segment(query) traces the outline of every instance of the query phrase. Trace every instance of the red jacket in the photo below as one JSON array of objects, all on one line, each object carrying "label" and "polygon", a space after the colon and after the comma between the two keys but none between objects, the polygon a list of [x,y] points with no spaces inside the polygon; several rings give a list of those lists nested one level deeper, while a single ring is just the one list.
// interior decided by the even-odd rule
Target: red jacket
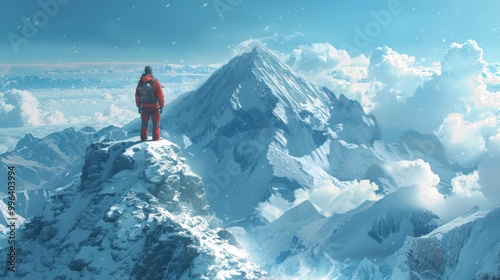
[{"label": "red jacket", "polygon": [[149,82],[153,80],[153,76],[149,74],[143,74],[140,79],[136,88],[135,98],[136,104],[137,107],[150,108],[163,108],[164,106],[164,94],[162,88],[162,87],[159,81],[155,79],[152,84],[154,93],[158,101],[157,103],[141,103],[139,98],[138,89],[137,89],[141,83],[145,83]]}]

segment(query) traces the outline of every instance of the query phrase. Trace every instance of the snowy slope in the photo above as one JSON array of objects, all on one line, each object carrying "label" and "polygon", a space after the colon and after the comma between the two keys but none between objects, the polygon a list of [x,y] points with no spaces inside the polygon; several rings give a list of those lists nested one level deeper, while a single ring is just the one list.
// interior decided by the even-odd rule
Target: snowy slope
[{"label": "snowy slope", "polygon": [[488,211],[480,211],[476,209],[462,216],[439,226],[437,216],[413,203],[413,188],[403,188],[376,202],[367,202],[356,209],[345,214],[337,214],[302,226],[286,254],[274,263],[267,263],[274,275],[286,276],[286,279],[302,279],[298,276],[313,275],[322,279],[338,278],[338,279],[496,279],[500,276],[500,239],[497,228],[500,224],[500,212],[498,208]]},{"label": "snowy slope", "polygon": [[[297,199],[293,192],[299,189],[311,190],[332,182],[340,189],[347,187],[342,181],[364,179],[367,169],[380,162],[369,147],[378,134],[378,129],[372,117],[365,115],[359,103],[341,96],[337,98],[330,90],[309,83],[294,73],[269,50],[263,47],[256,47],[250,52],[234,58],[211,76],[199,89],[181,96],[169,105],[162,116],[162,124],[170,139],[185,149],[188,163],[205,181],[210,204],[216,215],[226,223],[249,219],[256,221],[270,221],[268,215],[260,210],[254,211],[260,202],[270,201],[273,195],[292,203]],[[280,215],[275,215],[270,219],[275,219]],[[280,189],[278,193],[271,190]],[[280,210],[285,212],[289,207]]]},{"label": "snowy slope", "polygon": [[301,227],[297,234],[295,243],[290,248],[288,258],[301,259],[311,253],[306,250],[299,251],[295,248],[301,248],[320,251],[325,256],[321,257],[325,261],[330,259],[348,266],[342,273],[348,276],[352,276],[352,270],[359,265],[365,266],[370,262],[378,264],[395,252],[401,247],[408,236],[421,236],[430,232],[437,227],[437,216],[433,213],[419,207],[413,198],[416,192],[416,188],[406,187],[388,195],[376,202],[366,202],[357,208],[344,214],[335,214],[330,217],[317,220]]},{"label": "snowy slope", "polygon": [[421,237],[408,237],[401,249],[380,266],[383,273],[392,279],[408,279],[412,278],[425,279],[498,279],[500,275],[500,237],[498,229],[500,222],[500,208],[489,211],[482,211],[476,210],[469,213],[445,224],[426,235]]},{"label": "snowy slope", "polygon": [[[27,279],[41,278],[54,279],[59,277],[75,279],[121,279],[126,278],[161,279],[264,279],[264,273],[255,265],[247,261],[245,252],[230,243],[234,244],[234,238],[226,231],[211,227],[203,184],[200,178],[191,172],[180,155],[178,147],[166,141],[152,142],[140,142],[138,138],[120,142],[108,141],[92,144],[88,149],[80,178],[75,178],[74,182],[53,192],[42,213],[32,219],[18,236],[18,267],[16,277]],[[0,272],[6,276],[8,272],[5,268]]]},{"label": "snowy slope", "polygon": [[238,237],[238,229],[229,228],[230,231],[235,231],[239,241],[244,243],[244,247],[249,251],[252,260],[258,263],[269,265],[284,257],[287,252],[294,241],[296,232],[304,226],[323,217],[318,213],[314,207],[308,200],[299,205],[288,210],[276,220],[271,223],[261,227],[257,227],[247,234]]}]

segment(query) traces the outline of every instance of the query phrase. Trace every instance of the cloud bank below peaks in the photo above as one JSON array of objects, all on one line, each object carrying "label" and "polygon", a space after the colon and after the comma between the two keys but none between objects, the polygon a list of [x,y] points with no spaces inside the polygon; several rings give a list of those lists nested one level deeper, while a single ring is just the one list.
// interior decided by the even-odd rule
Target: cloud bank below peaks
[{"label": "cloud bank below peaks", "polygon": [[23,127],[30,127],[42,125],[56,125],[65,123],[66,121],[62,112],[55,110],[44,112],[39,109],[40,105],[38,101],[29,91],[23,90],[11,90],[4,93],[0,93],[0,128]]},{"label": "cloud bank below peaks", "polygon": [[468,174],[458,173],[451,181],[449,194],[443,194],[438,191],[437,186],[440,182],[439,176],[432,171],[429,163],[420,159],[412,161],[397,161],[389,164],[385,167],[387,171],[393,178],[393,188],[387,190],[390,192],[394,192],[401,188],[408,187],[413,187],[415,190],[415,197],[417,204],[433,212],[443,219],[448,220],[455,218],[478,206],[482,209],[488,209],[498,204],[500,200],[488,196],[493,192],[498,195],[499,191],[485,185],[481,185],[480,172],[474,171]]}]

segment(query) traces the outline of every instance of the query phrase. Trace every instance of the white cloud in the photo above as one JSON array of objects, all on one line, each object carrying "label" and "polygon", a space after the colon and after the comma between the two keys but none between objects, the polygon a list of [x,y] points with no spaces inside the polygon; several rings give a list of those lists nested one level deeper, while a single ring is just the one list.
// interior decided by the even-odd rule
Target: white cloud
[{"label": "white cloud", "polygon": [[[478,206],[482,209],[488,209],[494,204],[486,198],[487,196],[480,182],[480,172],[475,171],[468,174],[458,173],[451,181],[451,193],[446,195],[440,193],[436,187],[440,182],[439,176],[433,173],[428,163],[420,159],[413,161],[401,161],[392,163],[386,167],[389,173],[393,178],[396,184],[396,188],[408,186],[417,186],[417,193],[415,198],[418,202],[418,204],[436,214],[441,218],[447,220],[452,219],[464,214],[472,209],[473,207]],[[391,189],[392,192],[397,189]]]},{"label": "white cloud", "polygon": [[52,125],[56,125],[68,123],[63,113],[57,110],[55,110],[49,113],[44,113],[44,118],[46,122],[46,124]]},{"label": "white cloud", "polygon": [[[365,109],[376,116],[379,123],[385,132],[389,130],[394,130],[398,133],[410,129],[416,129],[422,132],[430,132],[428,131],[422,131],[423,126],[427,126],[425,112],[420,108],[434,105],[428,103],[426,99],[423,103],[418,96],[414,93],[430,79],[432,75],[436,73],[436,68],[416,65],[416,58],[405,54],[400,54],[386,46],[376,49],[370,58],[370,62],[368,76],[370,85],[363,95],[362,103]],[[436,116],[428,116],[433,119]]]},{"label": "white cloud", "polygon": [[296,72],[301,74],[311,81],[319,85],[328,87],[339,95],[341,93],[351,98],[360,99],[362,93],[366,91],[368,84],[364,81],[367,75],[369,60],[363,55],[356,57],[350,57],[346,50],[337,49],[329,43],[317,43],[309,45],[302,45],[297,48],[286,58],[287,62]]},{"label": "white cloud", "polygon": [[[20,126],[35,126],[40,124],[40,112],[38,108],[39,104],[37,99],[28,91],[12,90],[6,94],[11,96],[9,96],[5,99],[13,101],[13,106],[17,108],[11,111],[15,113],[18,120],[22,125]],[[11,119],[12,123],[16,121],[15,119]]]},{"label": "white cloud", "polygon": [[321,186],[314,189],[298,189],[293,192],[295,198],[293,202],[288,201],[278,194],[273,194],[267,201],[259,203],[258,209],[263,217],[270,222],[280,217],[287,210],[298,205],[307,200],[313,204],[319,213],[328,217],[335,213],[344,213],[354,209],[367,200],[375,201],[382,197],[376,193],[379,189],[378,185],[367,180],[356,181],[346,181],[342,182],[336,181],[336,185],[331,181],[324,181]]},{"label": "white cloud", "polygon": [[482,193],[480,191],[481,188],[478,182],[479,178],[478,172],[475,171],[468,175],[465,175],[461,173],[457,174],[457,176],[453,178],[451,182],[452,190],[453,195],[460,197],[469,198],[476,196],[482,196]]},{"label": "white cloud", "polygon": [[295,69],[303,73],[321,73],[326,74],[330,73],[338,66],[342,64],[345,65],[350,63],[351,59],[346,50],[338,50],[329,43],[317,43],[310,45],[303,45],[293,51],[289,58],[289,63],[293,69]]},{"label": "white cloud", "polygon": [[375,192],[379,189],[378,185],[367,180],[348,181],[338,182],[336,186],[332,181],[324,181],[321,186],[311,190],[305,189],[297,189],[294,193],[295,200],[292,202],[286,200],[278,194],[273,194],[267,201],[259,203],[258,208],[262,216],[267,220],[271,222],[280,217],[287,210],[307,200],[313,204],[319,213],[328,217],[335,213],[344,213],[350,210],[354,209],[367,200],[375,201],[382,197]]},{"label": "white cloud", "polygon": [[383,85],[384,92],[390,92],[393,96],[393,98],[399,99],[412,96],[417,88],[430,78],[433,73],[432,68],[417,66],[415,57],[404,54],[400,54],[388,47],[384,46],[376,49],[370,57],[369,73],[369,78],[376,82],[382,83]]},{"label": "white cloud", "polygon": [[107,106],[106,110],[103,114],[103,112],[98,112],[94,113],[94,120],[97,121],[107,122],[109,124],[119,125],[123,123],[125,121],[130,121],[133,119],[138,117],[138,115],[136,111],[132,111],[127,109],[123,109],[113,104],[112,104],[108,106]]},{"label": "white cloud", "polygon": [[0,154],[2,154],[10,150],[15,146],[19,139],[20,139],[27,133],[23,132],[23,134],[19,133],[12,133],[12,129],[8,129],[0,128]]},{"label": "white cloud", "polygon": [[496,132],[497,133],[492,133],[495,134],[487,138],[486,145],[487,149],[496,154],[500,154],[500,128],[498,128]]},{"label": "white cloud", "polygon": [[0,97],[2,98],[0,101],[0,113],[5,114],[9,113],[10,112],[16,108],[14,105],[6,103],[5,102],[3,99],[4,95],[3,93],[0,93]]},{"label": "white cloud", "polygon": [[41,111],[39,102],[29,91],[23,90],[15,90],[15,89],[0,94],[1,101],[0,104],[0,115],[1,119],[0,124],[0,128],[23,127],[31,127],[49,124],[61,124],[66,122],[65,118],[63,113],[57,110]]},{"label": "white cloud", "polygon": [[[492,74],[483,77],[483,73],[487,70],[482,51],[475,41],[469,40],[463,44],[453,43],[447,51],[441,64],[441,71],[416,67],[414,65],[416,60],[406,55],[400,55],[387,48],[378,49],[372,56],[369,75],[372,79],[371,85],[365,95],[364,103],[373,102],[370,106],[366,106],[376,117],[382,129],[383,135],[400,135],[403,131],[411,129],[424,133],[435,133],[442,125],[447,126],[446,120],[451,113],[462,114],[472,122],[483,120],[487,112],[491,114],[500,107],[500,94],[489,92],[485,81],[491,79]],[[434,73],[430,79],[418,87],[419,83],[429,78],[430,73]],[[412,88],[416,88],[415,92],[411,93]]]},{"label": "white cloud", "polygon": [[442,205],[444,201],[444,196],[440,193],[436,187],[440,183],[440,177],[432,172],[430,164],[420,159],[412,161],[405,160],[401,161],[397,161],[387,165],[386,169],[393,179],[395,184],[393,189],[389,189],[388,192],[393,192],[400,188],[404,187],[413,186],[417,187],[417,194],[415,198],[420,205],[425,208],[430,210],[439,215],[437,205]]},{"label": "white cloud", "polygon": [[466,120],[463,114],[454,113],[449,114],[437,131],[436,135],[444,145],[446,153],[452,158],[458,161],[462,165],[474,165],[489,151],[486,147],[485,135],[487,135],[499,125],[496,117],[490,116],[475,122],[470,122]]},{"label": "white cloud", "polygon": [[484,210],[490,209],[493,204],[485,196],[482,192],[482,189],[479,183],[479,175],[477,171],[467,174],[458,173],[451,181],[451,194],[445,196],[445,199],[439,203],[432,205],[430,209],[444,219],[452,219],[464,214],[469,211],[474,207],[478,207]]},{"label": "white cloud", "polygon": [[257,207],[262,215],[268,222],[272,222],[278,218],[287,210],[293,207],[293,203],[288,201],[281,196],[280,195],[272,194],[268,200],[264,202],[260,202]]},{"label": "white cloud", "polygon": [[427,188],[433,188],[439,184],[440,180],[439,176],[433,173],[431,169],[429,164],[421,159],[416,159],[418,160],[410,161],[407,160],[397,161],[387,165],[386,169],[393,179],[394,179],[395,187],[398,188],[406,186],[417,186]]},{"label": "white cloud", "polygon": [[295,191],[296,201],[293,203],[298,204],[305,200],[309,200],[322,215],[329,216],[335,213],[344,213],[355,208],[365,201],[370,200],[374,201],[382,198],[375,193],[379,188],[376,184],[367,180],[356,181],[341,182],[342,186],[340,187],[333,184],[332,182],[328,181],[322,186],[314,189],[309,192],[301,189]]},{"label": "white cloud", "polygon": [[491,108],[493,109],[500,108],[500,92],[491,92],[488,90],[488,86],[485,82],[486,78],[481,78],[471,83],[471,91],[474,98],[474,105],[479,109],[487,109]]},{"label": "white cloud", "polygon": [[107,93],[104,93],[104,99],[108,102],[110,102],[114,100],[114,99],[113,95],[109,92],[105,92]]},{"label": "white cloud", "polygon": [[477,77],[483,71],[486,66],[486,62],[483,59],[483,50],[477,45],[476,41],[472,40],[467,40],[464,44],[454,43],[451,44],[444,57],[442,64],[442,72],[449,74],[454,75],[461,78],[473,77]]}]

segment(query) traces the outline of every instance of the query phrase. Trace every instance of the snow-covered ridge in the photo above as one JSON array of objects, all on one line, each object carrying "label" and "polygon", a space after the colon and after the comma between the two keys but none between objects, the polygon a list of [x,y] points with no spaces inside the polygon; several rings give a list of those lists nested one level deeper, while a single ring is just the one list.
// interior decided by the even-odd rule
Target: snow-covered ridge
[{"label": "snow-covered ridge", "polygon": [[[344,214],[337,214],[325,219],[319,220],[303,227],[298,234],[299,241],[307,247],[321,247],[333,258],[338,261],[348,259],[352,261],[360,261],[365,257],[382,260],[400,247],[407,236],[421,236],[430,232],[439,225],[435,222],[438,217],[433,213],[422,208],[411,200],[416,190],[412,188],[403,188],[379,201],[375,202],[366,202],[359,207]],[[350,240],[357,240],[351,244]]]},{"label": "snow-covered ridge", "polygon": [[380,270],[388,277],[406,279],[417,277],[421,279],[497,279],[500,275],[500,238],[498,234],[498,226],[500,222],[500,208],[489,211],[473,211],[437,228],[427,235],[420,237],[408,237],[401,249],[379,266]]},{"label": "snow-covered ridge", "polygon": [[[0,155],[1,168],[0,180],[7,181],[7,167],[14,165],[16,170],[16,191],[17,195],[16,206],[16,214],[23,218],[27,219],[36,214],[41,210],[51,191],[72,181],[75,176],[79,176],[84,162],[85,151],[92,142],[110,138],[119,139],[125,138],[127,133],[116,127],[110,126],[98,131],[90,127],[85,127],[80,130],[69,128],[49,135],[41,139],[28,134],[18,142],[15,150]],[[5,202],[6,190],[0,190],[0,196]],[[0,224],[5,224],[2,218]]]},{"label": "snow-covered ridge", "polygon": [[[77,162],[81,161],[87,147],[94,139],[94,134],[76,130],[72,128],[69,128],[57,133],[53,133],[42,139],[39,139],[29,134],[19,141],[14,151],[5,153],[0,156],[0,159],[5,166],[14,165],[16,166],[21,183],[19,185],[20,189],[18,191],[28,190],[42,187],[45,184],[50,181]],[[1,173],[0,178],[5,175]]]},{"label": "snow-covered ridge", "polygon": [[[264,279],[264,274],[257,266],[246,260],[246,253],[237,247],[231,234],[223,230],[211,227],[202,180],[197,175],[193,174],[185,164],[178,147],[168,141],[142,142],[136,137],[125,141],[106,141],[93,144],[88,148],[81,178],[68,185],[54,191],[40,214],[31,219],[19,233],[18,248],[19,261],[15,277],[26,279],[41,277],[53,279],[60,277],[84,278],[211,279]],[[2,269],[3,276],[7,275],[7,269]]]}]

